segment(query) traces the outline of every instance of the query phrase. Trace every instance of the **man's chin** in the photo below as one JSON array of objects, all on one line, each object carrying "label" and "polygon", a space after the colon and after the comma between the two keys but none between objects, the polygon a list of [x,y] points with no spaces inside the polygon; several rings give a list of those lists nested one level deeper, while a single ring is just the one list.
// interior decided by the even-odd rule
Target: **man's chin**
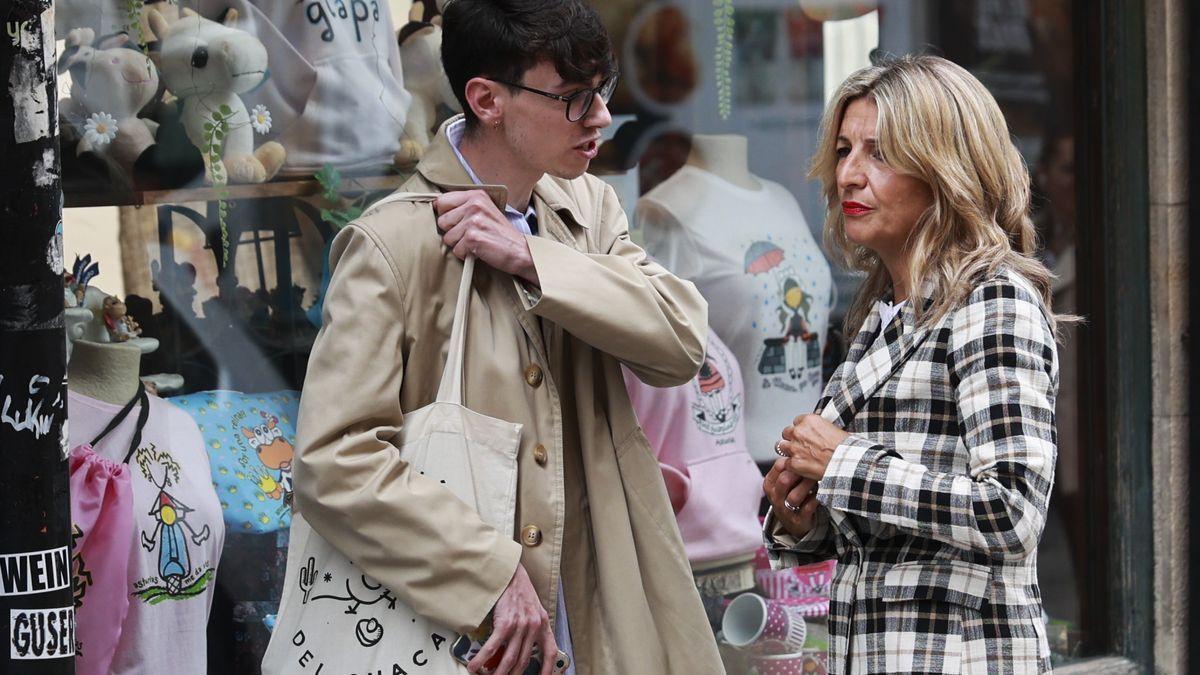
[{"label": "man's chin", "polygon": [[581,177],[586,172],[590,165],[590,160],[579,165],[571,166],[569,165],[561,166],[546,172],[550,175],[560,179],[571,180]]}]

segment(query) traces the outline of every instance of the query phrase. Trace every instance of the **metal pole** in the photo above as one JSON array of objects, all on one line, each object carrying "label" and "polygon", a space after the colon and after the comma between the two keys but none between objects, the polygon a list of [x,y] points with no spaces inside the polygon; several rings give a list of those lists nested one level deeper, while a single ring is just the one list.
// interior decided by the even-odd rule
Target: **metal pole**
[{"label": "metal pole", "polygon": [[75,636],[70,511],[66,454],[66,406],[61,227],[62,204],[58,132],[53,9],[50,0],[0,0],[5,32],[0,37],[0,80],[6,104],[0,108],[0,304],[0,626],[5,625],[6,639],[0,647],[0,673],[74,673]]}]

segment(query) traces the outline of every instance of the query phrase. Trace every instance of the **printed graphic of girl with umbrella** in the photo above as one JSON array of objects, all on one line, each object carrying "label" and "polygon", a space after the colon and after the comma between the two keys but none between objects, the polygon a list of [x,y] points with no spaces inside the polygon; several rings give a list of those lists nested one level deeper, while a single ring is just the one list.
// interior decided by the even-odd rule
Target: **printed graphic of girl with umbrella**
[{"label": "printed graphic of girl with umbrella", "polygon": [[786,373],[791,380],[800,379],[806,366],[811,368],[820,364],[820,350],[817,335],[810,330],[807,316],[811,306],[811,297],[802,290],[791,269],[780,268],[785,252],[775,244],[765,241],[757,241],[750,246],[745,257],[745,272],[749,274],[761,274],[771,271],[775,273],[781,296],[778,312],[782,336],[766,338],[757,369],[763,376]]}]

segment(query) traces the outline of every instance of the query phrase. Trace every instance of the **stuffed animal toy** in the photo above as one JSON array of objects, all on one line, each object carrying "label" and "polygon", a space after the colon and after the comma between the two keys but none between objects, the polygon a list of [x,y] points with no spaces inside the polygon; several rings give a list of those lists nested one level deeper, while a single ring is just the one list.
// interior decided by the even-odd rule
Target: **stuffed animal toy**
[{"label": "stuffed animal toy", "polygon": [[412,94],[412,100],[404,126],[404,136],[394,158],[396,166],[409,167],[419,161],[432,139],[433,128],[438,122],[437,112],[440,104],[461,113],[461,106],[454,95],[442,64],[440,54],[442,37],[440,16],[435,16],[428,22],[424,21],[424,2],[417,0],[412,6],[409,16],[409,23],[397,33],[405,88]]},{"label": "stuffed animal toy", "polygon": [[88,28],[70,30],[66,40],[66,47],[58,64],[59,72],[69,72],[71,77],[71,95],[60,104],[65,115],[81,129],[81,137],[76,149],[76,155],[92,152],[112,158],[128,173],[132,173],[133,165],[143,153],[155,143],[156,124],[152,121],[138,117],[138,113],[155,98],[159,84],[158,71],[151,59],[138,50],[128,46],[128,36],[123,33],[104,41],[99,49],[93,46],[94,31]]},{"label": "stuffed animal toy", "polygon": [[208,20],[185,8],[182,18],[171,24],[157,11],[148,12],[148,21],[161,46],[158,56],[159,68],[168,89],[183,102],[183,125],[190,141],[199,148],[204,158],[206,183],[264,183],[276,174],[286,158],[286,151],[278,142],[268,142],[255,149],[253,134],[269,132],[270,113],[261,107],[249,112],[239,95],[251,91],[267,77],[267,51],[255,36],[232,27],[238,12],[229,9],[221,23]]}]

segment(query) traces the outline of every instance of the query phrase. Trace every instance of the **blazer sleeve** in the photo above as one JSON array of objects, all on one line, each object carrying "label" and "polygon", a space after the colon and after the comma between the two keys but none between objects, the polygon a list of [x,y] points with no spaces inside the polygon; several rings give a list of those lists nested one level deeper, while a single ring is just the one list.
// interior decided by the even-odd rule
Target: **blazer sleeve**
[{"label": "blazer sleeve", "polygon": [[1038,299],[1021,286],[1000,278],[981,285],[952,317],[951,346],[947,357],[949,379],[956,398],[962,450],[968,454],[966,474],[936,472],[902,458],[898,451],[853,435],[835,450],[817,496],[829,508],[859,514],[919,536],[935,539],[959,548],[981,552],[999,560],[1023,560],[1034,552],[1043,530],[1056,460],[1054,405],[1058,382],[1056,349],[1053,334]]},{"label": "blazer sleeve", "polygon": [[786,531],[774,516],[773,507],[769,509],[764,522],[763,535],[769,561],[773,569],[783,569],[822,561],[838,557],[836,542],[836,532],[830,519],[828,509],[823,505],[819,505],[814,516],[814,526],[805,536],[798,538]]},{"label": "blazer sleeve", "polygon": [[527,310],[556,323],[576,337],[623,362],[644,383],[658,387],[682,385],[695,376],[703,362],[708,330],[707,303],[692,283],[679,278],[646,257],[645,252],[630,239],[626,217],[611,187],[605,186],[596,228],[602,228],[603,253],[585,253],[544,237],[526,236],[541,284],[540,293],[529,293]]},{"label": "blazer sleeve", "polygon": [[422,616],[466,633],[480,625],[513,576],[520,556],[520,544],[483,522],[478,514],[436,481],[409,470],[394,442],[405,422],[399,397],[404,371],[403,345],[406,339],[402,278],[374,233],[355,222],[336,235],[330,254],[332,274],[323,308],[324,323],[312,350],[300,406],[294,487],[296,507],[318,533]]}]

